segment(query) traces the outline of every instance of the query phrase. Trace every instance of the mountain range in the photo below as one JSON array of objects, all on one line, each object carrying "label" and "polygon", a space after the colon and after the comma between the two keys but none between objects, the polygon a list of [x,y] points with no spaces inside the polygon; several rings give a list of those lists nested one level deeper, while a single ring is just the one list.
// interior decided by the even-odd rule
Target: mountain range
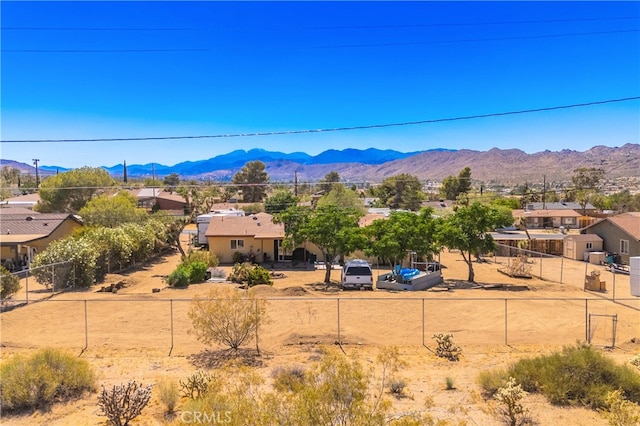
[{"label": "mountain range", "polygon": [[[249,161],[264,161],[271,181],[293,182],[295,173],[300,182],[321,180],[328,172],[337,171],[344,182],[379,182],[388,177],[402,173],[408,173],[422,180],[441,180],[457,173],[467,166],[471,168],[473,179],[491,184],[513,185],[528,182],[541,182],[544,178],[548,182],[570,182],[576,168],[603,168],[608,179],[640,176],[640,144],[627,144],[620,147],[595,146],[583,152],[574,150],[544,151],[530,154],[518,149],[502,149],[494,148],[488,151],[437,149],[406,153],[393,150],[365,149],[328,150],[314,157],[301,152],[287,154],[259,149],[239,150],[205,160],[184,162],[170,166],[159,164],[127,165],[128,177],[151,177],[153,172],[158,177],[163,177],[171,173],[178,173],[182,179],[209,179],[219,181],[228,181]],[[34,166],[9,160],[0,160],[0,165],[18,168],[24,173],[35,173]],[[120,164],[112,167],[103,167],[115,178],[122,177],[124,166]],[[44,175],[69,170],[58,166],[41,166],[40,171]]]}]

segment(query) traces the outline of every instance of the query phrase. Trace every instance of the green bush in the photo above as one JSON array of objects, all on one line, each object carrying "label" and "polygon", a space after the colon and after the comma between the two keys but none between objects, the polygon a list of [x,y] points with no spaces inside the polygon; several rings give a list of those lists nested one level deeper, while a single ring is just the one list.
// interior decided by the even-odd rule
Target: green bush
[{"label": "green bush", "polygon": [[499,378],[514,377],[524,390],[531,393],[543,393],[552,404],[561,405],[584,405],[595,409],[607,407],[606,394],[620,389],[624,398],[635,403],[640,402],[640,375],[632,368],[626,365],[617,365],[613,361],[591,347],[583,345],[578,345],[574,347],[566,347],[562,351],[545,356],[522,360],[511,366],[506,373],[498,372],[482,375],[480,381],[486,391],[492,394],[497,390],[495,386]]},{"label": "green bush", "polygon": [[210,251],[206,250],[191,250],[182,260],[183,263],[189,264],[195,262],[203,262],[209,267],[216,268],[219,264],[219,260],[216,254]]},{"label": "green bush", "polygon": [[288,366],[284,367],[280,366],[274,369],[271,375],[273,379],[273,386],[277,391],[284,392],[288,391],[291,392],[295,392],[301,390],[305,383],[305,368],[300,366]]},{"label": "green bush", "polygon": [[49,405],[58,400],[62,401],[78,397],[85,391],[93,391],[95,387],[95,378],[94,373],[89,364],[84,360],[55,349],[43,349],[30,356],[16,355],[2,363],[0,370],[1,381],[0,386],[1,409],[9,411],[36,408]]},{"label": "green bush", "polygon": [[190,283],[194,283],[205,282],[208,268],[206,263],[199,261],[195,261],[188,264],[189,269],[190,273],[189,279]]},{"label": "green bush", "polygon": [[234,252],[232,256],[232,260],[234,264],[241,264],[245,262],[245,260],[246,256],[242,253],[237,251],[235,252]]},{"label": "green bush", "polygon": [[249,271],[247,277],[247,283],[249,287],[253,287],[253,286],[261,284],[265,284],[272,285],[273,283],[271,280],[270,272],[266,269],[258,265],[254,265]]},{"label": "green bush", "polygon": [[183,288],[188,287],[190,280],[191,272],[190,268],[181,264],[167,277],[167,281],[169,285],[174,287]]},{"label": "green bush", "polygon": [[19,278],[15,275],[11,274],[11,272],[4,267],[0,266],[0,299],[5,299],[10,297],[21,289]]},{"label": "green bush", "polygon": [[161,402],[165,407],[167,413],[169,414],[174,413],[176,407],[180,399],[178,383],[172,379],[160,379],[156,384],[158,391],[158,395]]}]

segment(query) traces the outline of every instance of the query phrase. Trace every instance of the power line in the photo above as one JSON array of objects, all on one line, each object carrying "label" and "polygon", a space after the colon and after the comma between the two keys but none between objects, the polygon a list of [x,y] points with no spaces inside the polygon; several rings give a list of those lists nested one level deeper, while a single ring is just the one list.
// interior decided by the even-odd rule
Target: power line
[{"label": "power line", "polygon": [[[549,23],[587,22],[604,21],[629,20],[638,20],[639,16],[619,16],[617,17],[575,18],[532,20],[500,21],[472,22],[431,23],[419,24],[398,24],[376,25],[354,25],[332,26],[275,26],[255,27],[251,26],[235,27],[216,27],[210,29],[219,30],[230,30],[243,31],[247,29],[268,30],[277,30],[282,28],[298,30],[330,30],[353,29],[382,29],[413,28],[430,28],[472,26],[514,25],[526,24]],[[205,27],[63,27],[25,26],[23,27],[13,26],[3,27],[3,30],[24,31],[182,31],[205,30],[211,28]]]},{"label": "power line", "polygon": [[71,143],[94,142],[139,141],[174,140],[181,139],[203,139],[249,137],[268,136],[332,132],[360,130],[418,125],[485,118],[541,112],[584,107],[607,104],[625,102],[635,100],[639,100],[640,96],[622,98],[555,106],[521,110],[464,116],[436,119],[367,125],[330,128],[264,132],[224,134],[204,135],[152,137],[122,138],[65,139],[42,139],[20,140],[0,140],[1,143]]},{"label": "power line", "polygon": [[[629,29],[627,30],[597,31],[589,32],[535,35],[485,38],[478,38],[451,40],[417,41],[413,42],[379,43],[353,44],[330,45],[318,46],[292,46],[270,47],[266,48],[267,50],[288,49],[326,49],[349,48],[384,47],[413,46],[478,42],[554,38],[596,35],[603,35],[625,33],[638,33],[640,30],[636,29]],[[146,53],[169,52],[208,52],[215,51],[221,47],[211,48],[206,47],[204,48],[149,49],[41,49],[0,49],[4,53]],[[251,46],[252,50],[260,49],[260,46]]]}]

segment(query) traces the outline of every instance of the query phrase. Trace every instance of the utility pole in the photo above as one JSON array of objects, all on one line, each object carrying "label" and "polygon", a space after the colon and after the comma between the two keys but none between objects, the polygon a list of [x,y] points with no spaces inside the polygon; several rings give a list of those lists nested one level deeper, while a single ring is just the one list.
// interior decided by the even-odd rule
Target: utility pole
[{"label": "utility pole", "polygon": [[543,206],[543,210],[546,210],[546,175],[543,175],[543,189],[542,198]]},{"label": "utility pole", "polygon": [[39,188],[39,177],[38,166],[38,162],[41,160],[36,158],[37,159],[32,159],[34,166],[35,164],[36,178],[36,189]]}]

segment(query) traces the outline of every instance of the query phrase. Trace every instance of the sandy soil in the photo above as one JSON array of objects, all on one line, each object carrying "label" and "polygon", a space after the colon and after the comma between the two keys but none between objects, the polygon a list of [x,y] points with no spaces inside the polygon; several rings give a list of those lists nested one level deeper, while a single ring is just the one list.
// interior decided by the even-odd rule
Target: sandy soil
[{"label": "sandy soil", "polygon": [[[327,288],[322,282],[325,271],[305,270],[277,270],[285,277],[274,279],[274,286],[261,286],[255,290],[268,300],[269,321],[260,334],[261,359],[259,370],[267,379],[274,367],[292,364],[309,365],[323,347],[335,347],[339,340],[347,356],[356,356],[372,366],[381,347],[395,345],[410,366],[401,373],[408,381],[408,392],[412,397],[393,401],[394,411],[425,410],[437,418],[463,420],[469,424],[486,425],[499,424],[490,412],[490,404],[482,398],[476,377],[481,370],[503,367],[523,357],[549,352],[585,339],[589,332],[593,344],[602,348],[611,344],[613,315],[617,315],[615,350],[604,351],[618,362],[626,362],[640,350],[640,298],[630,297],[628,276],[616,275],[616,303],[612,301],[612,289],[606,292],[585,292],[583,288],[585,273],[598,268],[610,287],[614,278],[600,266],[563,261],[563,284],[547,280],[511,278],[499,272],[505,265],[504,259],[474,264],[478,285],[472,286],[465,282],[467,269],[459,253],[442,253],[446,286],[417,293],[341,291],[337,283],[340,271],[332,271],[333,284]],[[99,288],[50,296],[31,285],[30,301],[47,296],[45,300],[2,313],[2,357],[47,346],[66,348],[88,360],[97,370],[100,385],[113,385],[136,379],[150,384],[162,377],[184,378],[200,367],[206,366],[208,350],[189,333],[190,324],[186,314],[192,296],[206,294],[211,288],[233,285],[225,283],[197,284],[183,290],[167,288],[164,279],[179,263],[179,255],[173,252],[136,271],[108,277],[107,284],[124,281],[127,286],[115,293],[96,292]],[[106,419],[97,415],[96,397],[95,393],[81,400],[53,407],[50,411],[3,418],[1,423],[9,425],[104,425]],[[541,425],[602,425],[607,424],[596,412],[580,408],[560,408],[549,405],[541,396],[527,396],[526,404]],[[434,333],[451,333],[464,354],[459,362],[449,362],[433,355]],[[132,423],[139,425],[164,424],[161,404],[154,398],[141,417]],[[456,390],[445,390],[446,377],[453,379]]]}]

